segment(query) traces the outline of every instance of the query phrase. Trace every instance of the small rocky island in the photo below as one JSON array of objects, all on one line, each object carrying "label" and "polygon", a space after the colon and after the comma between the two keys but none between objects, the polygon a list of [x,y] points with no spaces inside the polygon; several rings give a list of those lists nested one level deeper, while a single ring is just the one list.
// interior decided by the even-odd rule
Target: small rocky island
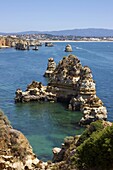
[{"label": "small rocky island", "polygon": [[47,86],[45,86],[40,82],[33,81],[32,83],[28,85],[26,90],[24,93],[21,89],[17,89],[16,93],[15,102],[27,102],[34,101],[41,102],[39,101],[48,102],[46,101],[55,102],[63,102],[68,103],[68,109],[74,111],[80,111],[83,113],[83,117],[81,118],[80,123],[81,125],[85,125],[89,124],[94,121],[99,120],[106,120],[107,118],[107,112],[106,108],[101,100],[96,94],[96,89],[91,70],[88,66],[82,66],[81,62],[80,61],[77,57],[73,55],[69,55],[68,57],[63,57],[63,59],[59,62],[57,67],[52,57],[49,59],[47,69],[44,75],[45,77],[49,77],[49,82]]},{"label": "small rocky island", "polygon": [[72,48],[70,44],[67,44],[65,48],[65,52],[72,52]]}]

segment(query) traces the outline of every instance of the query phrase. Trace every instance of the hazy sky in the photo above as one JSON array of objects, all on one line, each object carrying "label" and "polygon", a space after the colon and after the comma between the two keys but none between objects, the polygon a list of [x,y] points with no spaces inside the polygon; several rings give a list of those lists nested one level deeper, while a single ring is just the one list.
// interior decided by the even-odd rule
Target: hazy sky
[{"label": "hazy sky", "polygon": [[27,31],[31,31],[29,30],[37,31],[58,30],[68,29],[83,28],[106,28],[113,29],[113,0],[0,0],[0,17],[1,15],[0,24],[0,32],[6,32]]}]

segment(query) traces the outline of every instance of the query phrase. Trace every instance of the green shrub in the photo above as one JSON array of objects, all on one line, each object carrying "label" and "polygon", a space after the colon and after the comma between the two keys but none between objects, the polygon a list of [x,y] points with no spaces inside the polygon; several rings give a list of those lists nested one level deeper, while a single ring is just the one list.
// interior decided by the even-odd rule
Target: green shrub
[{"label": "green shrub", "polygon": [[104,126],[101,120],[98,120],[98,121],[91,123],[89,127],[83,132],[79,139],[77,143],[77,147],[78,146],[91,136],[91,135],[93,132],[102,130],[104,127]]},{"label": "green shrub", "polygon": [[[113,125],[111,126],[109,126],[102,130],[96,131],[92,133],[88,139],[86,139],[79,147],[78,145],[76,153],[71,159],[72,163],[76,164],[79,169],[87,169],[87,170],[95,168],[95,169],[102,170],[111,170],[109,169],[113,168]],[[97,127],[98,129],[98,126]]]}]

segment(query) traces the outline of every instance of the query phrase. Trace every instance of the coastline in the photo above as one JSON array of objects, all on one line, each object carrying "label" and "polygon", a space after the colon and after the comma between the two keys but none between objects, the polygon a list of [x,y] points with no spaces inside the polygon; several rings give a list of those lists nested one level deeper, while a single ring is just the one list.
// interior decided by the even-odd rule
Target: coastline
[{"label": "coastline", "polygon": [[[92,40],[87,40],[89,41],[81,40],[80,41],[74,40],[63,40],[65,41],[61,40],[38,40],[41,44],[42,42],[42,44],[47,42],[52,43],[82,43],[80,42],[87,43],[95,43],[93,42],[97,43],[101,43],[100,42],[104,43],[109,42],[109,43],[113,43],[113,41],[104,40],[100,41],[102,40],[97,41],[95,40],[96,41]],[[0,46],[0,49],[10,48],[10,46]]]},{"label": "coastline", "polygon": [[113,41],[106,41],[108,40],[104,41],[83,41],[69,40],[64,40],[66,41],[58,40],[38,40],[42,43],[48,42],[57,43],[55,42],[61,43],[59,42],[63,43],[64,41],[64,43],[75,42],[113,42]]},{"label": "coastline", "polygon": [[5,48],[10,48],[10,46],[0,46],[0,49]]}]

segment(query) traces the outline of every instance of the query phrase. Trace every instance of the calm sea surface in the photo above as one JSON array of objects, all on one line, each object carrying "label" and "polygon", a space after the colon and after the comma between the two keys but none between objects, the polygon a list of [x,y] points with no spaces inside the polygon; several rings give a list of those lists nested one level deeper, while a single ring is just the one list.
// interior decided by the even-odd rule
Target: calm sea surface
[{"label": "calm sea surface", "polygon": [[[17,51],[14,49],[0,49],[0,107],[8,117],[13,127],[23,132],[28,139],[38,157],[43,160],[48,160],[52,158],[52,151],[51,151],[53,147],[60,147],[63,142],[64,137],[71,135],[81,134],[82,129],[77,126],[77,123],[81,117],[81,113],[77,112],[71,112],[65,109],[64,105],[57,103],[40,103],[34,102],[22,104],[15,104],[14,102],[15,92],[17,88],[26,89],[26,86],[34,80],[39,81],[46,85],[48,81],[43,76],[47,66],[48,58],[53,57],[56,62],[62,59],[62,57],[67,55],[70,53],[65,53],[64,49],[67,43],[55,43],[53,47],[47,47],[43,46],[39,48],[39,51],[29,50],[31,51]],[[97,94],[102,100],[107,108],[108,112],[108,120],[113,122],[113,42],[78,42],[74,43],[71,43],[73,50],[72,54],[77,55],[81,61],[82,65],[88,65],[92,70],[94,79],[96,82]]]}]

